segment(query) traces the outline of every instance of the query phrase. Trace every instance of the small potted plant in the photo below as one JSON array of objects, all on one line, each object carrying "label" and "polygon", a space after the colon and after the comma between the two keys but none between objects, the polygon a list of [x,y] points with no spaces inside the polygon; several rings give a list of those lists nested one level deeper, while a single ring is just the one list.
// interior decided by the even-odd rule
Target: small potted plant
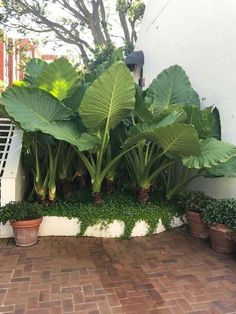
[{"label": "small potted plant", "polygon": [[178,203],[184,208],[186,213],[187,219],[189,223],[190,231],[191,235],[197,238],[199,238],[204,239],[209,237],[209,228],[207,224],[203,221],[203,213],[208,203],[211,199],[210,197],[206,196],[203,192],[199,192],[191,191],[179,197]]},{"label": "small potted plant", "polygon": [[13,229],[14,234],[15,242],[17,246],[30,246],[36,243],[38,235],[39,227],[42,221],[42,209],[41,205],[26,202],[13,202],[9,203],[0,209],[0,221],[4,224],[10,222]]},{"label": "small potted plant", "polygon": [[204,214],[204,221],[210,225],[210,233],[211,245],[214,250],[221,253],[232,253],[236,251],[236,244],[232,237],[233,233],[232,227],[233,227],[236,215],[236,200],[232,199],[223,199],[221,200],[213,200],[209,202],[205,209]]}]

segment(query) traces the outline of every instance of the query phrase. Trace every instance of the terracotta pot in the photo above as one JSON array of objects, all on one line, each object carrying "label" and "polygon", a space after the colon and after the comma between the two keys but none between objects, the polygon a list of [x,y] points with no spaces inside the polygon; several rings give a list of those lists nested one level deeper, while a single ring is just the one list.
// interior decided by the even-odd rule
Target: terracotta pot
[{"label": "terracotta pot", "polygon": [[236,241],[236,233],[234,229],[234,233],[233,231],[231,238],[232,238],[232,240]]},{"label": "terracotta pot", "polygon": [[234,240],[232,240],[232,231],[230,227],[226,225],[222,224],[216,224],[210,226],[210,231],[211,245],[214,250],[220,253],[232,253],[236,252],[236,244]]},{"label": "terracotta pot", "polygon": [[37,219],[24,221],[16,221],[11,223],[13,229],[15,240],[16,245],[19,246],[29,246],[33,245],[38,242],[37,241],[39,227],[42,221],[42,217]]},{"label": "terracotta pot", "polygon": [[202,216],[201,213],[192,211],[188,210],[190,211],[187,211],[187,217],[189,224],[190,228],[190,232],[192,236],[198,238],[205,239],[209,237],[209,228],[207,224],[202,220]]}]

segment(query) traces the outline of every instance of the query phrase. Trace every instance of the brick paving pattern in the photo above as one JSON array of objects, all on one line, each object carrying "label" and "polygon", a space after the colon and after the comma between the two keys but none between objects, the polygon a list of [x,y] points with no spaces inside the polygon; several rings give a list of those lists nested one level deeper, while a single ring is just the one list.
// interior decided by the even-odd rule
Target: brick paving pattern
[{"label": "brick paving pattern", "polygon": [[171,231],[148,237],[143,237],[126,240],[110,239],[50,237],[40,238],[37,245],[27,248],[19,248],[14,245],[13,239],[0,239],[0,313],[55,314],[65,313],[98,314],[115,313],[165,314],[194,313],[198,314],[213,313],[236,313],[236,257],[232,255],[221,255],[210,249],[208,243],[194,239],[185,231],[175,229]]}]

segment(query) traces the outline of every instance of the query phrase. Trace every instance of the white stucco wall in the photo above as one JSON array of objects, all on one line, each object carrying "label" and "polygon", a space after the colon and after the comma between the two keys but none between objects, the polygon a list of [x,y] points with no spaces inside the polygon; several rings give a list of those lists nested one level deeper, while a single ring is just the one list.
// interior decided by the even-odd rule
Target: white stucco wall
[{"label": "white stucco wall", "polygon": [[[39,236],[76,236],[80,231],[80,221],[74,218],[72,219],[66,218],[68,217],[45,216],[39,229]],[[99,223],[92,226],[88,226],[85,232],[84,236],[93,237],[113,237],[111,238],[120,237],[124,232],[124,222],[116,220],[109,224]],[[148,226],[146,222],[141,220],[141,221],[136,222],[131,234],[131,237],[143,236],[147,235],[148,231]],[[11,226],[9,222],[5,225],[0,225],[0,238],[4,238],[13,237],[13,231]],[[173,217],[171,223],[171,227],[173,228],[181,226],[186,221],[186,217],[183,215],[182,219],[178,217]],[[160,218],[155,230],[154,233],[160,233],[166,230]]]},{"label": "white stucco wall", "polygon": [[[220,111],[222,128],[222,140],[231,143],[236,144],[236,0],[149,0],[140,32],[138,41],[136,46],[136,50],[143,50],[145,58],[144,73],[146,88],[154,77],[164,69],[174,64],[179,64],[184,68],[191,80],[193,87],[199,94],[202,101],[202,106],[216,105]],[[204,180],[193,185],[196,189],[207,190],[208,194],[217,197],[236,197],[236,179],[227,179]]]}]

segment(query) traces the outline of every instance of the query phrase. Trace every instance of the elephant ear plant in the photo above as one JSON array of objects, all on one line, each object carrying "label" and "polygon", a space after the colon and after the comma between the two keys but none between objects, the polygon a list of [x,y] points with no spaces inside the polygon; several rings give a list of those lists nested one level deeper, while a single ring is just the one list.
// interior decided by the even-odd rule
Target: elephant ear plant
[{"label": "elephant ear plant", "polygon": [[[80,106],[81,97],[78,97],[78,102],[76,107],[76,100],[73,96],[73,91],[76,93],[77,78],[75,69],[64,59],[59,59],[44,68],[35,81],[36,86],[18,87],[14,87],[7,90],[3,95],[4,105],[9,115],[15,119],[26,132],[40,132],[51,135],[58,140],[67,142],[74,146],[88,171],[91,177],[92,187],[93,194],[96,202],[100,201],[100,192],[102,183],[106,175],[122,156],[124,151],[104,165],[103,159],[109,140],[109,132],[113,128],[134,108],[134,101],[135,89],[131,74],[126,66],[122,62],[118,62],[113,65],[107,70],[89,87],[84,96]],[[71,98],[71,102],[67,100]]]},{"label": "elephant ear plant", "polygon": [[[126,154],[126,159],[131,179],[136,187],[139,201],[144,203],[148,201],[150,188],[157,180],[166,186],[166,197],[170,198],[182,188],[191,180],[200,174],[202,170],[213,166],[231,158],[235,153],[235,147],[217,140],[220,136],[219,121],[216,108],[209,107],[203,110],[199,108],[200,103],[198,95],[193,89],[189,80],[186,74],[182,68],[176,65],[165,70],[154,79],[148,89],[144,92],[137,90],[136,97],[136,104],[134,114],[133,125],[128,132],[128,138],[125,143],[125,147],[140,143],[137,147]],[[184,165],[181,176],[177,183],[175,173],[177,163]],[[192,176],[191,171],[194,167],[200,169]],[[159,190],[162,187],[157,184]]]},{"label": "elephant ear plant", "polygon": [[[25,79],[14,83],[16,86],[8,89],[3,95],[3,101],[5,109],[10,117],[12,117],[25,131],[25,146],[27,154],[32,157],[35,190],[39,200],[44,201],[47,195],[50,201],[54,201],[56,197],[56,183],[57,177],[59,156],[67,154],[62,150],[68,150],[68,146],[64,145],[62,141],[68,142],[73,145],[77,146],[81,150],[95,147],[93,144],[87,142],[88,138],[97,140],[88,134],[82,134],[80,129],[81,123],[76,121],[76,111],[80,103],[81,97],[85,90],[80,84],[77,70],[64,58],[60,58],[49,64],[38,59],[34,59],[27,65]],[[62,160],[60,163],[61,170],[59,172],[65,179],[66,160]],[[49,135],[54,138],[53,142]]]},{"label": "elephant ear plant", "polygon": [[183,69],[178,66],[172,66],[161,73],[153,81],[144,94],[137,90],[135,112],[134,116],[137,117],[137,124],[133,119],[133,126],[129,132],[129,138],[124,145],[128,145],[139,142],[140,144],[137,148],[129,152],[126,156],[127,163],[132,182],[136,185],[139,202],[148,202],[150,188],[163,173],[172,171],[173,167],[176,162],[177,157],[195,155],[199,154],[199,146],[198,135],[194,127],[185,123],[187,116],[183,108],[184,104],[192,104],[192,100],[199,106],[199,98],[193,89],[187,76]]},{"label": "elephant ear plant", "polygon": [[[202,111],[199,108],[199,97],[192,87],[187,76],[181,67],[173,66],[161,73],[144,93],[136,88],[131,75],[125,64],[120,61],[116,62],[103,72],[91,85],[85,84],[80,80],[76,69],[63,57],[48,65],[35,60],[28,66],[26,78],[16,86],[8,89],[3,94],[3,102],[7,113],[29,134],[34,137],[32,149],[35,161],[36,177],[42,178],[38,155],[42,147],[46,152],[46,164],[48,168],[44,173],[44,178],[39,181],[43,188],[43,198],[46,194],[45,187],[50,201],[56,198],[56,180],[59,176],[63,180],[72,176],[67,174],[77,157],[63,165],[63,156],[72,155],[71,145],[79,157],[78,167],[74,166],[76,172],[82,173],[81,168],[81,160],[91,178],[92,194],[96,203],[101,203],[101,189],[105,179],[114,179],[117,166],[122,157],[126,158],[129,171],[135,182],[140,192],[140,201],[148,201],[148,191],[160,176],[166,184],[168,198],[172,195],[188,181],[189,168],[201,169],[210,168],[228,160],[236,155],[236,148],[232,145],[226,144],[213,137],[217,130],[211,107]],[[180,161],[184,166],[183,177],[177,185],[173,187],[174,165]],[[45,145],[39,145],[38,134],[44,137]],[[114,138],[120,138],[119,147],[114,147]]]},{"label": "elephant ear plant", "polygon": [[94,134],[100,140],[100,144],[97,146],[95,154],[90,154],[88,159],[84,153],[78,152],[85,165],[91,177],[92,186],[92,190],[95,202],[99,203],[101,201],[100,194],[102,183],[109,172],[117,163],[122,156],[123,153],[118,154],[117,156],[108,158],[106,163],[104,163],[105,158],[105,154],[109,148],[110,130],[115,128],[134,108],[135,100],[135,86],[131,75],[127,67],[121,61],[114,64],[99,77],[87,90],[83,98],[79,111],[82,122],[89,131],[90,134]]}]

